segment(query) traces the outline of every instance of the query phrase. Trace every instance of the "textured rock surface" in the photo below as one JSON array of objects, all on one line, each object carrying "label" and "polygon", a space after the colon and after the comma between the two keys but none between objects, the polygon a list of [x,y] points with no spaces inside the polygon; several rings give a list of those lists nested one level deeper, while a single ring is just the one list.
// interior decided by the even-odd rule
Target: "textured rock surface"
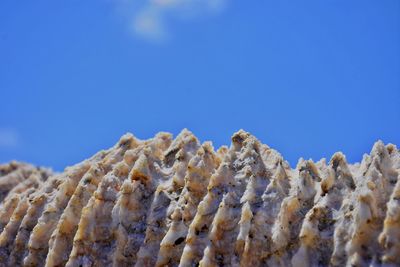
[{"label": "textured rock surface", "polygon": [[221,147],[216,152],[209,141],[201,144],[193,134],[184,129],[174,140],[168,133],[161,133],[148,140],[140,140],[129,134],[123,136],[115,146],[67,169],[63,173],[50,175],[51,171],[15,162],[0,166],[0,266],[253,266],[400,266],[400,154],[396,146],[378,141],[360,163],[348,164],[343,154],[335,153],[328,163],[323,159],[317,162],[301,159],[293,170],[278,152],[259,142],[255,137],[243,131],[234,133],[230,147]]}]

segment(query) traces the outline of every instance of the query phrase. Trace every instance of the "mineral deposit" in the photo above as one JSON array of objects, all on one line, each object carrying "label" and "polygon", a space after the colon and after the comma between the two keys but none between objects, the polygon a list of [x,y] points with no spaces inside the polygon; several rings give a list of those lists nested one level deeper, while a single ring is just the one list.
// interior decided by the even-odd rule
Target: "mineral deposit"
[{"label": "mineral deposit", "polygon": [[376,142],[369,155],[364,155],[361,163],[349,164],[342,152],[335,153],[328,162],[324,159],[317,161],[300,159],[296,167],[292,169],[277,151],[261,143],[253,135],[241,130],[233,135],[230,147],[222,146],[216,152],[210,142],[201,143],[189,130],[183,130],[174,140],[169,133],[160,133],[148,140],[140,140],[130,134],[125,134],[113,148],[99,152],[90,158],[59,173],[27,164],[14,162],[0,166],[0,266],[182,266],[294,266],[400,266],[400,153],[395,145]]}]

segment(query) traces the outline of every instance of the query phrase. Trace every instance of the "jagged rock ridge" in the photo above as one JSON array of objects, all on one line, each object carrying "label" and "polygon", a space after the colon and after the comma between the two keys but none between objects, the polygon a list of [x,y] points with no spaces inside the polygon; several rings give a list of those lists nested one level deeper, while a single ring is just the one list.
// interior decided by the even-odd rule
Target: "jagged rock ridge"
[{"label": "jagged rock ridge", "polygon": [[160,133],[148,140],[140,140],[129,134],[123,136],[115,146],[71,167],[67,167],[63,173],[55,174],[49,170],[15,162],[0,166],[0,266],[243,266],[400,266],[400,153],[395,145],[376,142],[369,156],[365,155],[361,163],[348,164],[343,153],[335,153],[329,162],[300,159],[295,169],[291,168],[278,152],[261,143],[249,133],[242,131],[233,134],[230,148],[224,146],[215,151],[210,142],[201,144],[191,132],[184,130],[174,139],[167,133]]}]

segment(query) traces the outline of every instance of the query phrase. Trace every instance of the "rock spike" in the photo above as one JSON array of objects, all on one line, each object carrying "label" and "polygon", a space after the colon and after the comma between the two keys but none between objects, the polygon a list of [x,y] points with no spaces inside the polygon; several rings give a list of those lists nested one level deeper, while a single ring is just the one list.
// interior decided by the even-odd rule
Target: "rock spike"
[{"label": "rock spike", "polygon": [[175,139],[165,153],[163,162],[168,171],[157,186],[155,191],[153,200],[150,207],[150,213],[147,218],[146,222],[147,226],[146,233],[144,241],[137,254],[137,261],[135,266],[152,266],[156,264],[161,242],[173,220],[172,215],[175,207],[179,200],[179,196],[183,190],[185,177],[190,159],[192,158],[200,147],[198,139],[188,130],[184,129]]},{"label": "rock spike", "polygon": [[24,260],[24,264],[34,266],[39,266],[43,265],[48,251],[48,242],[52,233],[56,226],[57,222],[68,202],[77,184],[89,167],[89,163],[85,162],[78,165],[74,168],[70,168],[63,176],[61,179],[63,180],[57,192],[53,195],[51,200],[47,203],[43,212],[31,234],[28,247],[29,247],[29,253]]},{"label": "rock spike", "polygon": [[173,218],[169,228],[160,245],[160,250],[156,264],[156,266],[163,266],[167,264],[172,265],[178,265],[184,246],[184,241],[186,238],[188,232],[188,228],[196,213],[198,204],[204,196],[207,190],[208,180],[220,163],[220,160],[214,150],[210,142],[205,142],[198,150],[195,156],[190,160],[185,178],[185,184],[176,206],[171,216]]},{"label": "rock spike", "polygon": [[11,252],[14,246],[14,242],[15,238],[18,233],[18,229],[21,223],[21,222],[25,215],[28,208],[28,198],[30,194],[34,192],[34,189],[30,189],[24,194],[20,194],[20,200],[11,217],[9,221],[3,231],[0,235],[0,262],[7,262]]},{"label": "rock spike", "polygon": [[203,256],[204,250],[208,243],[208,234],[214,217],[218,209],[218,206],[222,199],[224,193],[225,193],[235,184],[233,176],[234,161],[236,160],[237,154],[240,150],[243,139],[243,135],[247,135],[244,133],[238,133],[233,136],[231,146],[224,156],[223,160],[216,171],[211,177],[207,189],[207,193],[199,204],[196,215],[189,227],[189,229],[179,266],[189,266],[198,264]]},{"label": "rock spike", "polygon": [[272,177],[271,181],[263,193],[262,198],[262,206],[254,212],[249,213],[249,205],[245,206],[242,217],[248,218],[252,223],[246,222],[250,227],[248,231],[252,236],[247,235],[244,246],[243,255],[242,266],[245,266],[247,262],[250,266],[259,266],[265,264],[264,260],[266,259],[271,252],[272,234],[272,229],[277,215],[280,209],[283,199],[288,196],[290,185],[289,176],[285,170],[281,159],[278,159],[274,174]]},{"label": "rock spike", "polygon": [[[200,266],[224,264],[232,265],[240,261],[240,255],[241,251],[240,241],[236,242],[240,229],[239,222],[241,218],[242,208],[243,203],[249,202],[251,209],[256,210],[257,203],[261,203],[261,196],[268,182],[268,175],[260,155],[258,141],[248,133],[241,130],[232,137],[232,147],[237,149],[236,157],[232,165],[237,174],[233,176],[230,192],[224,194],[218,209],[213,220],[211,230],[208,237],[210,241],[207,245],[202,259],[200,262]],[[245,226],[244,221],[240,226]]]}]

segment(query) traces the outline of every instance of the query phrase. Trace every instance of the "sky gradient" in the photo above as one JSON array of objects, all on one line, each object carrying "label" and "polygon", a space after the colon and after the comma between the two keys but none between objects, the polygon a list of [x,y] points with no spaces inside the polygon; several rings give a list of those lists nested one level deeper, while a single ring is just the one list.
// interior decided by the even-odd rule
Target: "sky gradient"
[{"label": "sky gradient", "polygon": [[[329,159],[335,151],[344,151],[349,162],[359,161],[378,139],[400,145],[400,1],[344,0],[310,1],[228,1],[205,0],[211,5],[199,4],[199,0],[190,0],[191,5],[182,8],[180,0],[167,0],[158,2],[119,0],[23,1],[3,0],[0,4],[0,163],[15,159],[51,167],[60,171],[66,166],[79,162],[100,150],[112,146],[123,133],[131,132],[140,139],[150,138],[160,131],[167,131],[177,135],[182,128],[189,128],[201,141],[212,140],[215,148],[230,143],[230,135],[242,128],[250,132],[263,142],[276,149],[294,166],[299,157],[318,159],[325,157]],[[150,5],[151,16],[141,24],[142,14],[147,14]]]}]

